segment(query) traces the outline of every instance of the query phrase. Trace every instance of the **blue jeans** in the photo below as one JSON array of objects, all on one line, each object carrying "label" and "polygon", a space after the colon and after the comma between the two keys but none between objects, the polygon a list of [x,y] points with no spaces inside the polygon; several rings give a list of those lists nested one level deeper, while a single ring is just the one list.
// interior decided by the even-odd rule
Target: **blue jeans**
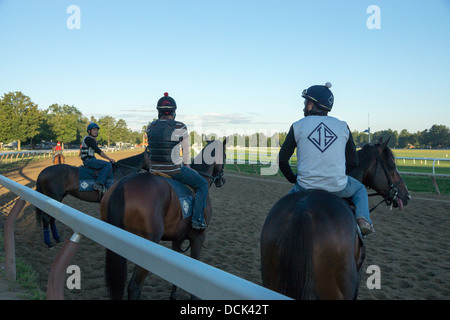
[{"label": "blue jeans", "polygon": [[104,186],[106,185],[106,181],[112,169],[112,165],[109,161],[105,161],[99,160],[95,158],[89,158],[82,161],[85,167],[97,170],[101,170],[100,171],[96,180],[97,184],[101,184]]},{"label": "blue jeans", "polygon": [[171,177],[188,185],[193,188],[196,188],[196,193],[193,206],[193,213],[192,222],[199,224],[203,224],[204,222],[203,212],[206,206],[207,201],[208,187],[208,183],[205,178],[204,178],[194,170],[185,166],[181,166],[181,172]]},{"label": "blue jeans", "polygon": [[[331,192],[335,195],[341,198],[351,198],[356,208],[355,213],[356,218],[362,218],[372,225],[374,225],[370,219],[370,214],[369,210],[368,197],[365,186],[357,180],[352,177],[347,176],[348,179],[346,187],[342,190],[337,192]],[[306,190],[297,184],[299,183],[297,181],[294,186],[289,193],[300,191],[301,190]]]}]

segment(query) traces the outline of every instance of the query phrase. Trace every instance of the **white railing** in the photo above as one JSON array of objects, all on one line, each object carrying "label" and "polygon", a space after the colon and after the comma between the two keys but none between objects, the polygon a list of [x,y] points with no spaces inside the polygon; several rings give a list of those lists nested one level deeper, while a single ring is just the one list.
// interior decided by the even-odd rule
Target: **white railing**
[{"label": "white railing", "polygon": [[186,256],[104,222],[63,204],[16,182],[0,175],[0,184],[30,203],[39,208],[71,228],[77,233],[87,237],[177,286],[202,299],[231,300],[271,300],[290,299],[285,296]]},{"label": "white railing", "polygon": [[[36,159],[43,158],[41,159],[49,158],[53,157],[54,151],[50,149],[45,150],[32,150],[12,151],[8,151],[0,152],[0,164],[6,163],[5,164],[19,161],[24,160],[36,158]],[[62,149],[64,156],[79,156],[79,149]],[[105,153],[114,152],[118,150],[114,148],[101,148]]]},{"label": "white railing", "polygon": [[[427,165],[427,162],[432,162],[432,174],[433,176],[444,177],[450,177],[450,174],[436,174],[436,164],[439,165],[441,161],[450,161],[450,159],[448,158],[440,158],[412,157],[396,157],[396,160],[403,160],[403,163],[405,163],[405,160],[412,160],[414,165],[415,163],[419,161],[423,161],[423,164]],[[421,175],[431,175],[428,173],[423,173],[425,174],[414,172],[403,172],[406,173],[411,173]]]},{"label": "white railing", "polygon": [[[235,165],[238,171],[240,171],[238,164],[247,164],[252,166],[255,173],[259,173],[255,166],[260,165],[277,164],[278,149],[271,148],[271,155],[268,157],[267,150],[263,148],[260,153],[258,149],[246,150],[241,149],[237,150],[230,148],[227,152],[227,156],[226,163]],[[437,158],[415,157],[396,157],[397,163],[402,159],[405,164],[405,160],[411,160],[415,164],[420,162],[426,166],[428,161],[432,163],[432,173],[418,172],[412,172],[400,171],[400,174],[405,175],[430,177],[434,188],[437,194],[441,194],[435,178],[450,178],[450,174],[436,173],[436,166],[440,164],[441,161],[450,161],[450,158]],[[279,174],[276,169],[267,171],[273,174]],[[292,158],[289,160],[290,166],[296,166]]]}]

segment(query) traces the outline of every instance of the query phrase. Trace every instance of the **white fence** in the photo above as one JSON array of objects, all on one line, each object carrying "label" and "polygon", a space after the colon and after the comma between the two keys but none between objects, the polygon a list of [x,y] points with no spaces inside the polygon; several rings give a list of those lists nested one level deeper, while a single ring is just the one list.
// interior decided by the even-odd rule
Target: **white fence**
[{"label": "white fence", "polygon": [[[23,160],[36,159],[42,158],[43,159],[48,158],[52,158],[54,154],[54,151],[50,149],[46,150],[34,150],[12,151],[8,151],[0,152],[0,164],[5,164],[19,161]],[[64,156],[78,156],[79,152],[79,149],[65,149],[61,152],[63,152]],[[117,151],[119,149],[111,148],[101,148],[105,153]]]},{"label": "white fence", "polygon": [[[229,153],[227,150],[227,156],[226,163],[236,165],[237,170],[241,171],[237,165],[242,164],[248,164],[252,166],[255,173],[259,173],[255,166],[256,165],[264,165],[273,164],[277,162],[278,149],[271,149],[272,155],[270,156],[267,155],[267,150],[265,150],[260,153],[257,149],[247,152],[243,150],[239,150],[235,153],[234,149],[230,148]],[[431,178],[435,192],[440,195],[440,191],[435,178],[450,178],[450,174],[444,174],[436,173],[436,166],[439,166],[442,161],[450,161],[450,158],[440,158],[400,157],[396,157],[397,162],[403,160],[411,160],[415,164],[420,162],[423,164],[427,165],[427,162],[432,164],[432,173],[416,172],[410,172],[400,171],[400,175],[423,176]],[[266,170],[272,174],[279,174],[277,168],[274,170]],[[296,166],[294,165],[291,157],[290,162],[290,166]]]},{"label": "white fence", "polygon": [[135,235],[90,216],[39,193],[27,187],[0,175],[0,184],[26,201],[41,209],[83,236],[87,237],[166,280],[202,299],[229,300],[280,300],[289,298],[253,283],[235,276],[196,260]]}]

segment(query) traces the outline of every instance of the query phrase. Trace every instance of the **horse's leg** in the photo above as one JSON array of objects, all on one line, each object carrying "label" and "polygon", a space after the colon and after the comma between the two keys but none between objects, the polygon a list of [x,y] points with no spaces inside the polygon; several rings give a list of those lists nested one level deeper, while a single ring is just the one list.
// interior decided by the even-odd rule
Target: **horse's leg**
[{"label": "horse's leg", "polygon": [[[172,250],[173,250],[180,253],[182,252],[181,247],[183,241],[172,240]],[[176,285],[172,285],[171,293],[170,296],[170,300],[177,300],[177,287]]]},{"label": "horse's leg", "polygon": [[[206,235],[205,230],[195,231],[197,230],[192,230],[193,234],[191,237],[190,241],[191,249],[191,258],[198,260],[200,259],[200,257],[204,241],[205,241]],[[192,294],[191,295],[191,300],[198,300],[199,298]]]},{"label": "horse's leg", "polygon": [[61,241],[57,228],[55,222],[55,218],[52,217],[50,220],[50,226],[53,238],[57,243],[60,243]]},{"label": "horse's leg", "polygon": [[44,243],[47,245],[48,249],[52,250],[54,246],[53,245],[50,238],[50,233],[49,226],[51,218],[52,217],[45,213],[42,216],[43,231],[44,239]]},{"label": "horse's leg", "polygon": [[128,288],[128,299],[131,300],[138,300],[140,297],[142,289],[142,286],[148,273],[148,270],[144,269],[137,265],[135,265],[135,266],[132,277],[129,283]]}]

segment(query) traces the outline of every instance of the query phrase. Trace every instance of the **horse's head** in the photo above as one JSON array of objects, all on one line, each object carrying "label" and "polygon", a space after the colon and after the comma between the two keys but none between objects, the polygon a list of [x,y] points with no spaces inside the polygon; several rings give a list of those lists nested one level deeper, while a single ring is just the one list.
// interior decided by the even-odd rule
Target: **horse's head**
[{"label": "horse's head", "polygon": [[367,186],[376,191],[384,198],[387,204],[391,204],[401,210],[405,206],[406,206],[411,197],[405,184],[396,167],[395,158],[391,150],[387,147],[389,140],[383,142],[381,137],[379,141],[376,145],[365,145],[358,153],[360,161],[360,166],[364,167],[364,174],[362,182]]},{"label": "horse's head", "polygon": [[207,178],[211,178],[211,184],[213,181],[217,188],[225,185],[224,170],[226,155],[225,149],[226,147],[226,138],[222,141],[215,139],[217,140],[211,141],[207,141],[207,145],[203,149],[201,153],[194,159],[194,163],[190,166],[197,171],[202,175]]}]

